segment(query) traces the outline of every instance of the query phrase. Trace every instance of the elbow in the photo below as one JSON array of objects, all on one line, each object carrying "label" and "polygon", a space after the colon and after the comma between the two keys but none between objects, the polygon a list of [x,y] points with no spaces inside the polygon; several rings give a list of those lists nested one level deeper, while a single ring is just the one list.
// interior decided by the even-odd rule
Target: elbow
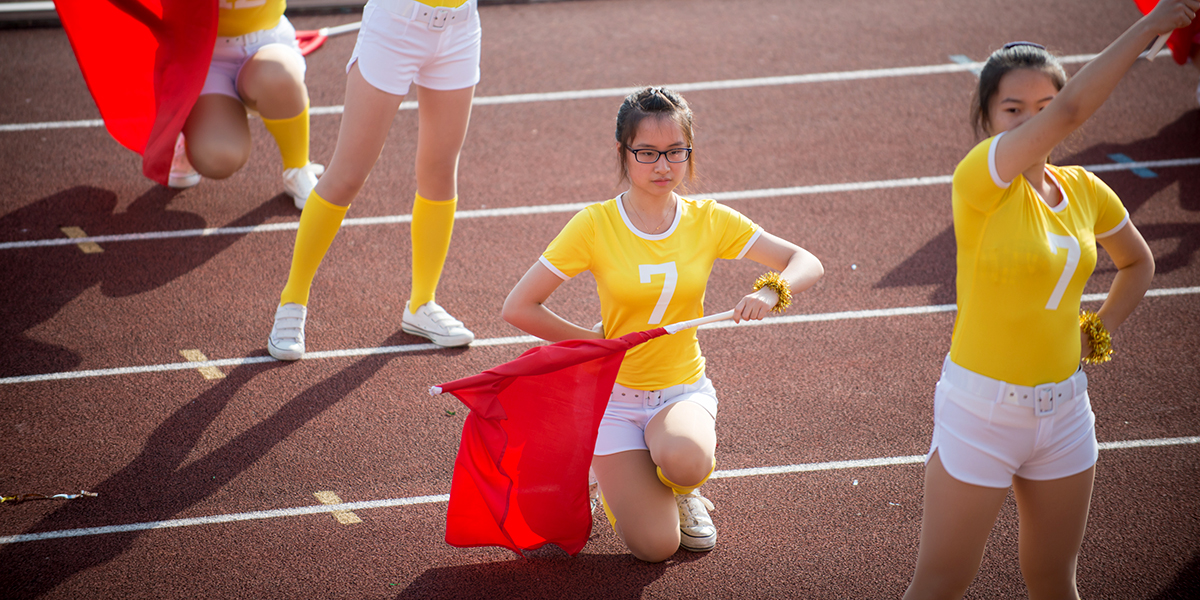
[{"label": "elbow", "polygon": [[515,321],[517,320],[517,313],[515,304],[511,295],[506,298],[501,310],[501,317],[506,323],[519,327]]}]

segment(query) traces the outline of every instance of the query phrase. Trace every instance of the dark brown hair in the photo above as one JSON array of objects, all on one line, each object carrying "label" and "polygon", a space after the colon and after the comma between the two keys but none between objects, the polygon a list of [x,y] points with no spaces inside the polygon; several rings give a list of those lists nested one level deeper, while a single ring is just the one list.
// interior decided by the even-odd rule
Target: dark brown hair
[{"label": "dark brown hair", "polygon": [[[625,150],[632,144],[638,133],[640,124],[648,117],[671,120],[679,126],[688,147],[693,146],[693,113],[684,98],[674,91],[660,87],[645,87],[627,96],[618,111],[616,122],[615,137],[618,143],[618,161],[621,181],[628,177],[628,167],[629,153]],[[687,160],[688,168],[687,182],[695,178],[694,150]]]},{"label": "dark brown hair", "polygon": [[991,125],[989,111],[990,103],[997,91],[1001,80],[1007,73],[1016,69],[1029,69],[1042,72],[1050,77],[1057,90],[1061,90],[1066,82],[1067,76],[1058,58],[1039,45],[1027,42],[1016,42],[1009,44],[991,54],[981,71],[971,114],[971,121],[976,134],[991,135],[990,129]]}]

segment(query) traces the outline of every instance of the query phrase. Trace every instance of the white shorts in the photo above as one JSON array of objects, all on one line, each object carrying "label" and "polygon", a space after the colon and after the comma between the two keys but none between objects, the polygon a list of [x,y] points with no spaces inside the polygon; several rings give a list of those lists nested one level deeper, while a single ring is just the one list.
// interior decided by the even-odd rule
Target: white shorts
[{"label": "white shorts", "polygon": [[281,16],[280,21],[274,28],[252,32],[243,36],[231,37],[217,37],[212,60],[201,94],[217,94],[229,96],[241,100],[237,90],[237,79],[244,64],[262,48],[269,45],[281,45],[294,51],[294,56],[301,73],[306,71],[306,63],[299,46],[294,28],[285,16]]},{"label": "white shorts", "polygon": [[[954,363],[947,357],[936,389],[934,410],[935,426],[927,462],[935,450],[948,473],[957,480],[970,484],[994,488],[1008,488],[1014,475],[1033,480],[1059,479],[1085,471],[1096,463],[1099,450],[1094,427],[1095,419],[1087,392],[1087,379],[1082,369],[1063,382],[1033,388],[1005,383],[973,372]],[[1039,408],[1045,414],[1038,417]]]},{"label": "white shorts", "polygon": [[435,8],[410,0],[369,0],[363,10],[362,24],[353,53],[346,67],[347,73],[357,60],[360,72],[369,85],[387,93],[402,96],[407,94],[412,83],[435,90],[458,90],[476,85],[480,79],[481,27],[475,0],[471,0],[456,9]]},{"label": "white shorts", "polygon": [[594,452],[595,455],[607,455],[630,450],[648,450],[644,430],[651,419],[669,405],[683,401],[693,402],[701,406],[715,419],[718,403],[713,385],[703,374],[698,381],[692,384],[682,384],[656,391],[635,390],[616,383],[601,422]]}]

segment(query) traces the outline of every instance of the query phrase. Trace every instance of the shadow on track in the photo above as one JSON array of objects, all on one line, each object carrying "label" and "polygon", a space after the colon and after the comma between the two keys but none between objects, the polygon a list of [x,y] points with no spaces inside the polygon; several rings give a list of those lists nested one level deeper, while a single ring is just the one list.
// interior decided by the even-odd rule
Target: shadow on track
[{"label": "shadow on track", "polygon": [[[98,283],[104,296],[120,298],[152,291],[187,274],[243,238],[243,234],[198,238],[104,244],[102,253],[86,254],[74,245],[39,247],[3,251],[5,267],[0,278],[0,289],[4,290],[5,302],[0,303],[0,377],[68,371],[77,367],[82,359],[73,350],[30,338],[24,333],[51,319],[65,306]],[[169,204],[180,191],[155,185],[132,203],[124,213],[113,214],[119,200],[113,192],[85,185],[61,191],[0,218],[0,232],[20,232],[44,238],[62,237],[61,226],[76,226],[89,235],[102,235],[205,228],[207,224],[197,214],[169,209]],[[290,205],[275,196],[253,209],[228,226],[256,226],[275,216],[296,216]]]},{"label": "shadow on track", "polygon": [[1194,556],[1190,562],[1180,571],[1168,587],[1155,595],[1153,600],[1185,600],[1195,598],[1198,590],[1200,590],[1200,556]]},{"label": "shadow on track", "polygon": [[694,554],[681,550],[665,563],[649,564],[638,560],[630,554],[607,555],[582,553],[572,558],[556,547],[547,546],[527,554],[527,558],[501,562],[428,569],[396,597],[400,600],[423,598],[463,598],[480,597],[481,590],[486,590],[487,598],[532,600],[561,598],[618,600],[642,598],[646,587],[658,580],[668,569],[680,564],[702,559],[703,555]]},{"label": "shadow on track", "polygon": [[[205,431],[251,379],[270,369],[285,367],[281,362],[238,366],[218,383],[176,411],[151,433],[141,453],[128,465],[91,490],[99,497],[67,503],[24,532],[31,533],[171,519],[211,495],[267,454],[277,444],[340,401],[384,367],[396,355],[372,355],[362,359],[297,395],[271,415],[210,453],[181,468]],[[4,598],[15,599],[33,598],[47,593],[76,574],[102,564],[122,554],[143,533],[136,531],[89,537],[87,543],[71,538],[9,544],[0,549],[0,580],[5,582]],[[406,335],[398,331],[385,341],[388,346],[398,344]]]},{"label": "shadow on track", "polygon": [[[1099,175],[1119,196],[1146,240],[1153,247],[1161,247],[1163,241],[1177,241],[1172,251],[1156,254],[1156,273],[1160,275],[1189,266],[1200,249],[1200,223],[1164,223],[1144,225],[1138,223],[1137,211],[1158,193],[1177,184],[1180,207],[1187,211],[1200,211],[1200,170],[1193,167],[1172,167],[1157,170],[1154,177],[1146,178],[1129,171],[1104,172]],[[956,250],[953,227],[944,230],[873,285],[876,289],[897,287],[936,286],[929,296],[930,304],[949,304],[955,302]],[[1062,165],[1099,164],[1113,163],[1111,155],[1122,154],[1135,161],[1157,160],[1170,153],[1174,158],[1195,157],[1195,139],[1200,139],[1200,110],[1194,110],[1183,114],[1152,137],[1125,144],[1101,144],[1051,162]],[[1095,272],[1115,271],[1105,258]],[[947,187],[945,208],[950,211],[949,189]]]}]

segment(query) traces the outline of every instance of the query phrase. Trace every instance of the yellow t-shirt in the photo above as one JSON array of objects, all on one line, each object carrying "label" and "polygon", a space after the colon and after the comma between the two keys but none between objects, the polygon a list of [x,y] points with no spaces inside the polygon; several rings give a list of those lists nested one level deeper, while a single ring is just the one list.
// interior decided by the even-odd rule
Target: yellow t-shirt
[{"label": "yellow t-shirt", "polygon": [[[716,258],[740,259],[761,234],[761,229],[743,215],[712,200],[680,199],[672,226],[662,234],[651,235],[638,231],[630,222],[618,198],[591,205],[576,214],[543,253],[540,261],[565,281],[586,270],[591,271],[596,280],[606,337],[612,338],[702,316],[706,283]],[[634,389],[654,390],[697,381],[703,373],[705,362],[698,344],[695,327],[672,335],[662,336],[629,350],[623,362],[616,382]]]},{"label": "yellow t-shirt", "polygon": [[422,0],[421,3],[432,7],[439,7],[456,8],[466,3],[469,0]]},{"label": "yellow t-shirt", "polygon": [[217,35],[221,37],[234,37],[244,35],[252,32],[274,28],[278,24],[286,6],[286,0],[218,0],[218,28]]},{"label": "yellow t-shirt", "polygon": [[1050,177],[1059,187],[1064,199],[1054,208],[1048,207],[1022,174],[1007,184],[999,180],[993,161],[998,136],[979,143],[958,165],[953,176],[952,198],[957,252],[957,315],[950,353],[954,363],[991,378],[1026,386],[1062,381],[1075,372],[1079,366],[1080,340],[1078,320],[1082,290],[1096,263],[1096,239],[1113,234],[1126,224],[1129,215],[1116,195],[1106,184],[1081,167],[1045,166]]}]

